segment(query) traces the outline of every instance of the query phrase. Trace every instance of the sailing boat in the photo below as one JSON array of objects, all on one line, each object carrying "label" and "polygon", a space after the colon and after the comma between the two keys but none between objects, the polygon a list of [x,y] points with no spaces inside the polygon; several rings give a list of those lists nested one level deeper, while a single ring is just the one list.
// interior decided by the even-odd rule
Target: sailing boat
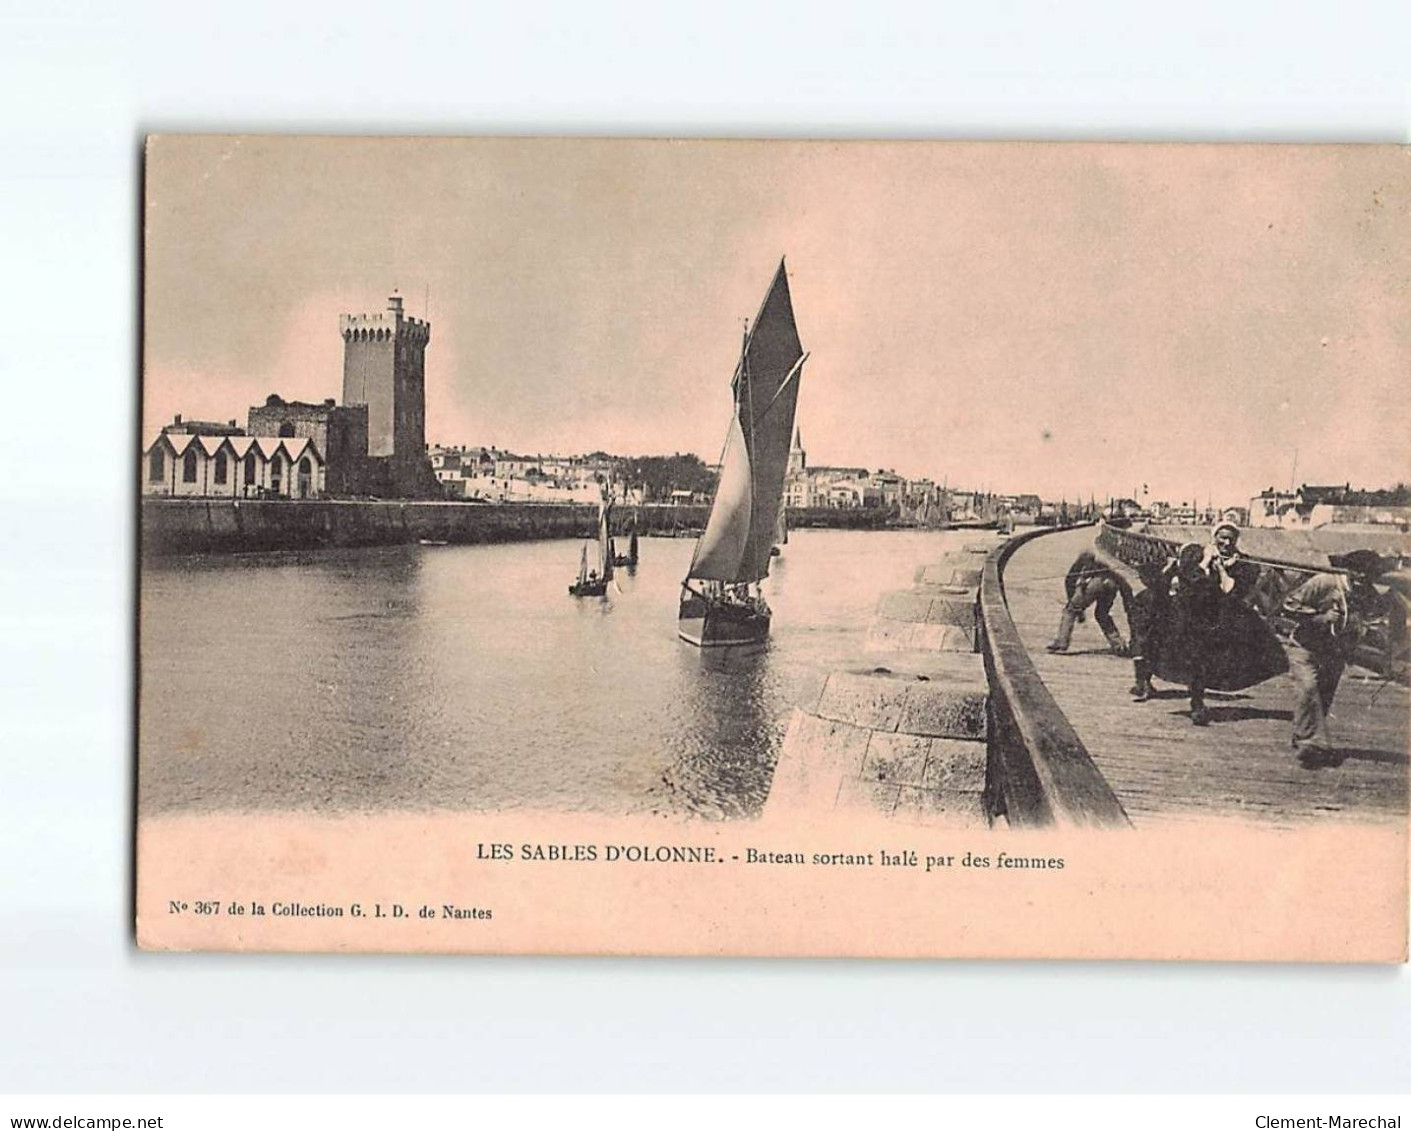
[{"label": "sailing boat", "polygon": [[635,567],[638,563],[639,545],[636,513],[634,513],[630,521],[630,533],[628,553],[624,555],[613,553],[613,564],[617,566]]},{"label": "sailing boat", "polygon": [[732,382],[734,405],[722,457],[720,479],[705,530],[697,544],[687,576],[683,581],[677,632],[682,639],[701,648],[760,643],[768,637],[772,614],[758,587],[768,573],[785,479],[801,369],[808,355],[802,350],[795,323],[785,266],[782,259],[752,327],[747,330]]},{"label": "sailing boat", "polygon": [[606,594],[607,586],[613,576],[613,550],[609,527],[610,506],[607,502],[600,503],[597,545],[597,555],[598,569],[589,570],[588,545],[583,545],[577,581],[568,586],[569,595],[580,597],[600,597]]}]

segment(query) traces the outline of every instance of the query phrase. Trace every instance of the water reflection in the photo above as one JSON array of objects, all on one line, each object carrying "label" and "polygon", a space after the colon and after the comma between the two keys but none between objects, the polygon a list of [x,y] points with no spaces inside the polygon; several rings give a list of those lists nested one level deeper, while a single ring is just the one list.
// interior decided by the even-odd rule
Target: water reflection
[{"label": "water reflection", "polygon": [[771,683],[771,648],[767,642],[745,648],[697,649],[686,645],[678,649],[683,686],[692,685],[690,693],[684,695],[680,731],[672,745],[675,760],[663,773],[663,783],[680,808],[726,818],[758,812],[766,798],[780,735],[770,711],[779,709],[783,689]]},{"label": "water reflection", "polygon": [[639,568],[621,571],[605,599],[574,599],[565,592],[577,569],[577,541],[488,546],[408,547],[216,558],[147,567],[143,572],[140,797],[143,811],[303,809],[321,811],[527,807],[737,817],[760,811],[791,708],[814,698],[837,658],[862,639],[881,590],[908,585],[914,564],[946,550],[945,535],[805,531],[794,534],[768,585],[775,626],[768,644],[748,651],[695,649],[675,638],[677,588],[693,550],[690,540],[641,538]]}]

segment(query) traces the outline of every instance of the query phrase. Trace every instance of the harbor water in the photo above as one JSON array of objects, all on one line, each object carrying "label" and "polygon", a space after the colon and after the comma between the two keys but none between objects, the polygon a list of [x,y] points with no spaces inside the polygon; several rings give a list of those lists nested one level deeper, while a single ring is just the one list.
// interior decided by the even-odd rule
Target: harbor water
[{"label": "harbor water", "polygon": [[566,591],[577,570],[581,544],[564,540],[477,546],[412,546],[153,561],[142,570],[139,804],[143,816],[185,811],[589,810],[618,814],[690,814],[720,818],[756,815],[767,797],[772,771],[792,709],[817,694],[829,672],[861,647],[881,592],[910,585],[914,568],[974,539],[964,532],[803,530],[793,533],[764,588],[775,617],[769,644],[753,651],[702,651],[677,640],[675,618],[679,587],[695,543],[690,539],[642,538],[637,569],[620,570],[605,599],[574,599]]}]

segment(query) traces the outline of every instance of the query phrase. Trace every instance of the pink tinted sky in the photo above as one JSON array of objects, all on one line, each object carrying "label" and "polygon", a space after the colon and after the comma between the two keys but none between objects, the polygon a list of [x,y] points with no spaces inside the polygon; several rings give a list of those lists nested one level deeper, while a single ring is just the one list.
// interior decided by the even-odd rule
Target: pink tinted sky
[{"label": "pink tinted sky", "polygon": [[724,434],[742,317],[753,315],[780,254],[787,255],[799,332],[810,354],[797,411],[811,462],[884,467],[968,486],[1060,496],[1125,493],[1148,483],[1153,497],[1240,502],[1267,485],[1303,481],[1385,485],[1408,477],[1406,436],[1411,434],[1411,166],[1404,146],[1316,147],[164,137],[150,143],[147,176],[144,426],[152,432],[173,415],[239,421],[270,392],[308,401],[341,396],[340,312],[380,311],[394,286],[421,317],[428,286],[433,333],[427,356],[428,440],[545,452],[694,452],[714,461]]}]

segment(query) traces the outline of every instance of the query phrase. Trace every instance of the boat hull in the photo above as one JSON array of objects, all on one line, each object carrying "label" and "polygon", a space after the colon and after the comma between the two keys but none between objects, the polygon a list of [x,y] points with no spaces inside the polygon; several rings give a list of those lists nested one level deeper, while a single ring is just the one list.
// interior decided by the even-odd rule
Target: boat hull
[{"label": "boat hull", "polygon": [[709,602],[693,594],[682,602],[678,618],[678,637],[690,644],[703,648],[737,647],[760,644],[768,640],[772,615],[729,604]]},{"label": "boat hull", "polygon": [[608,582],[604,579],[579,583],[570,584],[568,591],[569,595],[577,597],[601,597],[606,595]]}]

